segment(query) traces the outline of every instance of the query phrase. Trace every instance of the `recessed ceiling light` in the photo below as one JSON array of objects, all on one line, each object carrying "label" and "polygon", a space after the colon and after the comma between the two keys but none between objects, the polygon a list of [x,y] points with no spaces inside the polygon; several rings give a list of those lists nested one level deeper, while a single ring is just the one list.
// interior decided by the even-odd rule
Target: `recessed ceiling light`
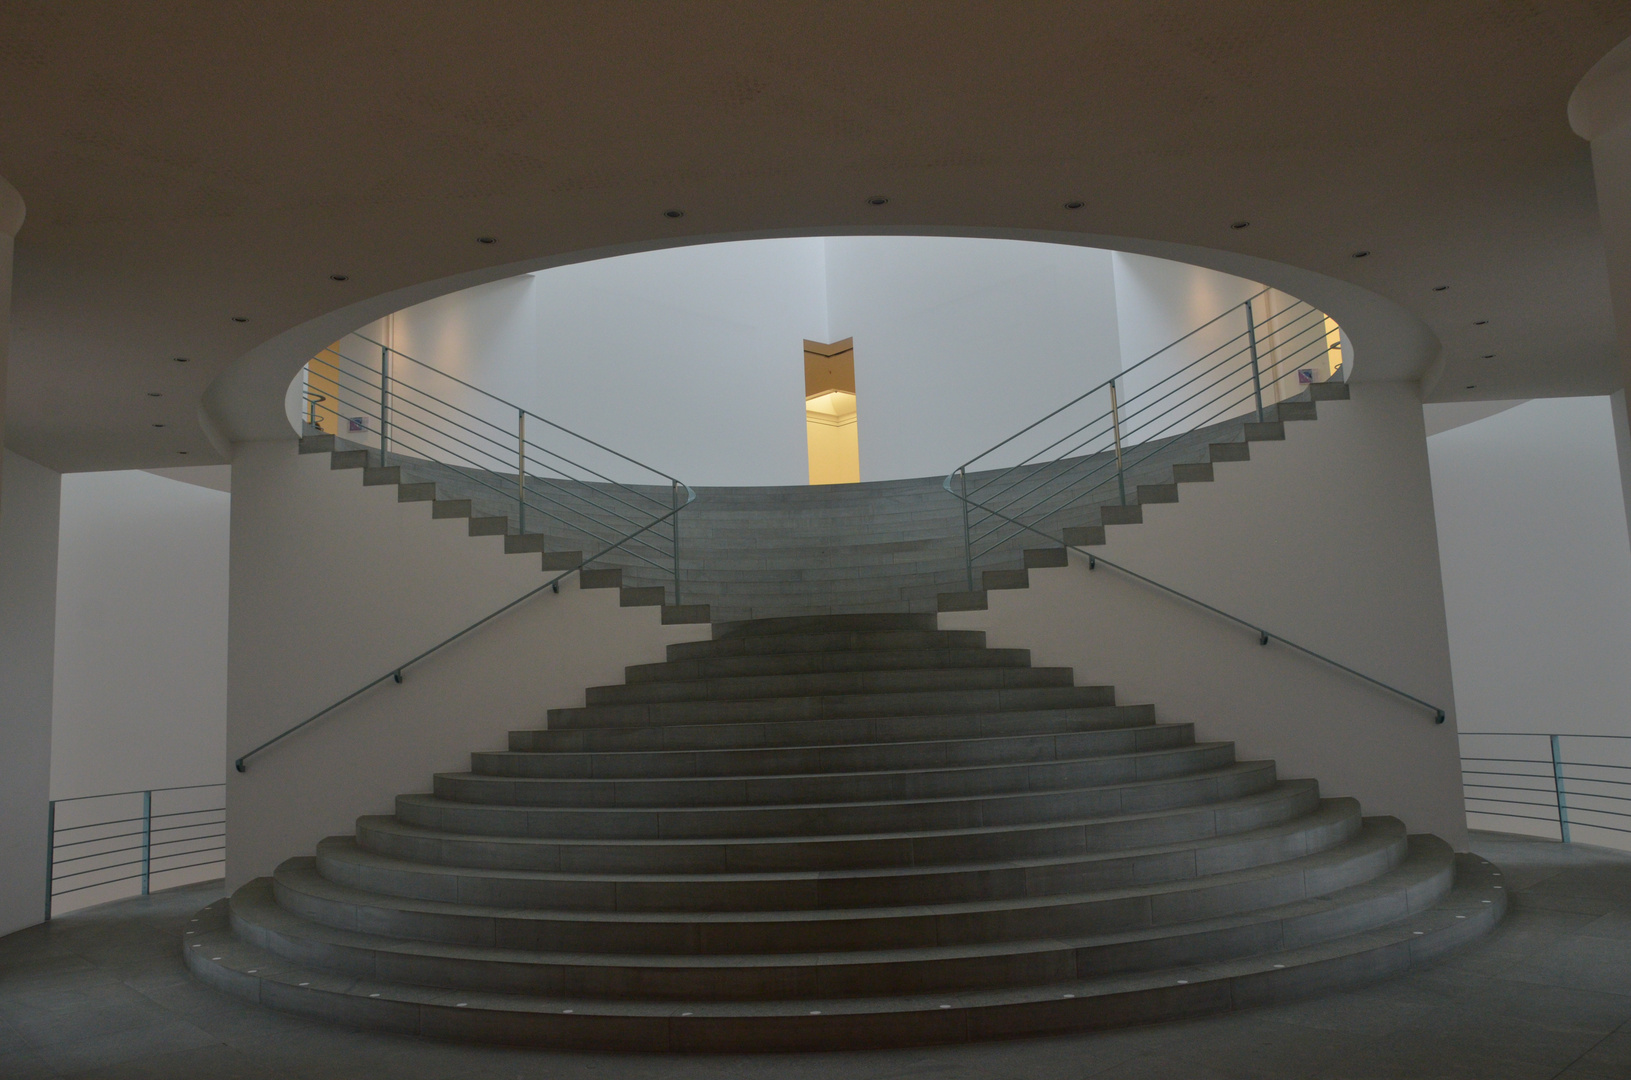
[{"label": "recessed ceiling light", "polygon": [[1370,253],[1368,250],[1361,250],[1352,253],[1352,257],[1358,259],[1368,257]]},{"label": "recessed ceiling light", "polygon": [[1084,202],[1080,200],[1072,200],[1065,203],[1064,206],[1066,209],[1075,210],[1083,208]]},{"label": "recessed ceiling light", "polygon": [[185,363],[189,362],[189,358],[185,357],[178,356],[173,358],[173,362],[178,363]]},{"label": "recessed ceiling light", "polygon": [[480,236],[476,238],[477,243],[489,245],[495,243],[497,238],[492,236]]},{"label": "recessed ceiling light", "polygon": [[664,211],[664,216],[671,219],[677,219],[685,217],[685,211],[677,208],[674,208]]},{"label": "recessed ceiling light", "polygon": [[153,398],[157,398],[162,397],[162,392],[147,392],[147,396]]},{"label": "recessed ceiling light", "polygon": [[344,274],[331,274],[329,276],[330,280],[337,282],[343,282],[348,280],[348,275]]},{"label": "recessed ceiling light", "polygon": [[875,195],[870,197],[866,200],[869,205],[878,206],[886,205],[890,201],[889,197],[881,195]]},{"label": "recessed ceiling light", "polygon": [[161,428],[165,427],[165,423],[159,422],[161,423],[154,423],[151,425],[155,428]]},{"label": "recessed ceiling light", "polygon": [[1241,220],[1232,223],[1230,228],[1238,230],[1244,229],[1249,227],[1251,223],[1249,221]]},{"label": "recessed ceiling light", "polygon": [[1433,287],[1433,291],[1438,292],[1442,292],[1447,290],[1450,287],[1446,285],[1441,285]]},{"label": "recessed ceiling light", "polygon": [[232,317],[232,321],[239,323],[246,323],[249,321],[247,317],[241,316]]}]

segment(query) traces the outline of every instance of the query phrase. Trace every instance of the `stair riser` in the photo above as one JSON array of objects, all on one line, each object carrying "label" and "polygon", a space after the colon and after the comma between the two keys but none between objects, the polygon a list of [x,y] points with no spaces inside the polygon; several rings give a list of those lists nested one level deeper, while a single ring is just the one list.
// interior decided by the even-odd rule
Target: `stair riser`
[{"label": "stair riser", "polygon": [[[206,947],[185,949],[188,967],[201,980],[224,991],[290,1013],[351,1025],[424,1036],[555,1048],[689,1052],[755,1052],[903,1046],[1055,1034],[1170,1020],[1237,1008],[1303,1001],[1313,995],[1362,986],[1430,962],[1490,931],[1505,913],[1505,892],[1492,892],[1480,881],[1464,899],[1459,886],[1445,901],[1465,916],[1432,913],[1333,955],[1290,954],[1283,969],[1244,961],[1181,986],[1158,974],[1113,991],[1090,983],[1065,987],[1080,992],[1065,998],[1051,988],[1024,999],[899,1002],[898,1006],[858,1012],[847,1010],[769,1012],[702,1009],[683,1019],[666,1007],[653,1011],[585,1009],[582,999],[572,1014],[555,1009],[511,1009],[493,1002],[471,1001],[471,1009],[390,992],[373,999],[335,979],[313,974],[310,987],[264,975],[245,975],[264,958],[220,931],[207,930]],[[1486,879],[1490,868],[1463,855],[1461,869]],[[201,915],[209,928],[224,919],[208,908]],[[1411,936],[1410,925],[1421,926],[1427,936]],[[1494,897],[1491,903],[1478,903],[1479,894]],[[256,932],[238,919],[248,938]],[[224,955],[218,963],[209,954],[218,949]]]},{"label": "stair riser", "polygon": [[604,810],[426,804],[406,797],[397,799],[397,815],[403,822],[448,832],[505,836],[605,838],[705,838],[821,835],[970,828],[1070,818],[1135,814],[1240,797],[1262,791],[1273,783],[1273,763],[1254,763],[1236,772],[1152,782],[1134,786],[961,798],[942,801],[843,804],[834,806],[740,807]]},{"label": "stair riser", "polygon": [[1072,687],[1074,674],[1067,668],[992,667],[873,671],[843,671],[804,675],[771,675],[678,682],[588,687],[585,700],[590,707],[630,704],[657,704],[754,699],[800,698],[815,695],[851,695],[986,690],[1016,688]]},{"label": "stair riser", "polygon": [[[279,875],[274,889],[280,907],[322,926],[413,941],[535,952],[664,957],[815,954],[826,952],[917,949],[1142,932],[1309,900],[1379,878],[1403,862],[1408,847],[1402,830],[1384,845],[1350,845],[1364,850],[1343,860],[1344,849],[1327,853],[1325,871],[1310,881],[1293,864],[1230,887],[1192,881],[1172,892],[1088,899],[1058,898],[1029,906],[959,914],[914,914],[903,908],[874,916],[845,917],[838,913],[794,921],[773,917],[729,922],[689,921],[682,915],[644,921],[610,921],[559,916],[513,918],[494,912],[477,915],[416,911],[333,901]],[[649,996],[650,981],[669,973],[676,996],[730,998],[758,996],[758,980],[778,981],[795,971],[842,970],[843,964],[801,956],[785,965],[680,968],[627,965],[645,979],[646,994],[631,986],[567,986],[566,991],[601,996]],[[1167,966],[1171,937],[1124,944],[1098,959],[1115,971]],[[902,990],[857,978],[826,992],[843,996]],[[909,958],[851,966],[852,977],[909,966]],[[1077,977],[1079,968],[1071,950],[1054,954],[1071,958],[1069,970],[1051,969],[1039,978],[1049,981]],[[1345,912],[1321,925],[1350,934],[1361,914]],[[500,987],[458,978],[450,973],[441,985],[494,989]],[[590,977],[629,970],[618,964],[576,969]],[[997,955],[985,961],[960,960],[958,964],[1013,963],[1018,957]],[[491,961],[473,964],[460,960],[459,968],[516,967]],[[1402,895],[1391,904],[1393,915],[1408,914]],[[1008,980],[993,973],[976,985],[999,985]],[[542,973],[569,965],[527,964]],[[747,985],[731,983],[733,974],[747,978]],[[420,964],[436,965],[436,958],[419,957]],[[1278,934],[1269,947],[1282,947]]]},{"label": "stair riser", "polygon": [[984,631],[949,631],[937,630],[928,632],[838,633],[750,637],[677,643],[667,646],[667,659],[671,662],[722,657],[770,655],[788,653],[843,652],[930,649],[985,648]]},{"label": "stair riser", "polygon": [[781,722],[758,724],[749,722],[618,729],[523,730],[509,732],[509,749],[520,752],[623,752],[648,750],[689,751],[829,745],[988,737],[1009,734],[1062,733],[1153,725],[1153,708],[1147,704],[1087,708],[894,717],[875,717]]},{"label": "stair riser", "polygon": [[960,713],[1114,705],[1114,688],[1099,686],[1058,686],[1014,689],[946,690],[889,694],[838,694],[822,696],[630,705],[614,705],[548,710],[548,726],[554,729],[609,726],[637,727],[673,724],[757,722],[909,715],[954,715]]},{"label": "stair riser", "polygon": [[[1143,931],[1301,901],[1372,880],[1392,869],[1405,857],[1406,845],[1402,831],[1388,846],[1369,849],[1344,861],[1333,860],[1315,882],[1291,867],[1232,886],[1214,886],[1202,881],[1149,897],[1063,898],[1037,905],[961,914],[913,914],[907,909],[851,918],[838,913],[791,922],[775,917],[726,922],[688,922],[683,915],[614,921],[558,915],[518,918],[491,911],[478,914],[424,912],[336,901],[302,888],[299,879],[286,884],[281,868],[275,891],[281,907],[319,925],[413,941],[527,951],[629,955],[692,956],[765,955],[966,945]],[[691,973],[698,994],[723,978],[716,968]],[[847,994],[862,993],[864,986],[851,986]]]},{"label": "stair riser", "polygon": [[765,749],[665,752],[520,754],[513,752],[472,753],[472,772],[488,776],[602,779],[769,775],[950,767],[1048,761],[1178,747],[1192,743],[1193,725],[1164,725],[1104,731],[905,743],[872,743],[844,746],[811,746]]},{"label": "stair riser", "polygon": [[757,777],[684,777],[668,779],[567,780],[438,774],[433,789],[438,799],[483,805],[601,808],[620,807],[778,806],[794,803],[838,803],[883,800],[938,799],[1119,784],[1185,775],[1224,767],[1234,761],[1232,744],[1180,748],[1144,754],[1055,761],[1011,763],[937,770],[921,769],[872,773],[865,772]]},{"label": "stair riser", "polygon": [[584,880],[576,877],[518,878],[473,871],[436,870],[404,863],[378,864],[351,845],[319,848],[316,865],[324,878],[351,887],[401,898],[487,906],[558,910],[675,912],[809,910],[1010,899],[1154,884],[1255,867],[1326,850],[1350,839],[1360,826],[1357,809],[1344,813],[1319,814],[1266,837],[1231,837],[1203,846],[1119,856],[1079,854],[1042,865],[979,864],[932,869],[903,867],[895,874],[830,871],[823,877],[665,881],[657,880]]},{"label": "stair riser", "polygon": [[917,650],[796,653],[702,659],[630,666],[624,670],[628,684],[666,683],[719,678],[804,675],[836,672],[971,668],[1024,668],[1030,665],[1030,651],[1023,649],[923,649]]},{"label": "stair riser", "polygon": [[844,616],[815,616],[714,624],[714,640],[745,637],[783,636],[792,634],[882,632],[929,632],[938,629],[934,616],[874,614]]},{"label": "stair riser", "polygon": [[1156,815],[1101,820],[1019,824],[1014,827],[920,836],[773,838],[714,842],[681,842],[563,843],[527,838],[407,834],[373,826],[367,818],[358,821],[358,845],[386,856],[441,865],[493,870],[534,870],[581,874],[624,873],[790,872],[947,865],[1015,858],[1042,858],[1128,850],[1235,835],[1288,822],[1313,811],[1319,800],[1317,785],[1292,782],[1234,806],[1191,806]]}]

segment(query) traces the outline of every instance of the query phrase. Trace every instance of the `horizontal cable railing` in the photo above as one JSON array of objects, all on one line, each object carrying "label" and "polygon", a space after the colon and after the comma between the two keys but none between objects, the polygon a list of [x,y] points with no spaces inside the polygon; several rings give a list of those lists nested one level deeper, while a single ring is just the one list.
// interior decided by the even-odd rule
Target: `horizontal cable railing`
[{"label": "horizontal cable railing", "polygon": [[306,425],[323,433],[325,422],[381,466],[402,469],[401,482],[435,482],[438,498],[470,498],[472,517],[504,517],[506,534],[538,541],[530,550],[573,552],[571,563],[543,583],[380,674],[349,693],[246,751],[233,762],[237,772],[246,772],[249,760],[387,681],[401,684],[406,670],[545,591],[558,592],[561,580],[610,558],[649,579],[667,580],[675,605],[681,604],[680,513],[697,498],[693,489],[676,478],[363,334],[354,333],[311,359],[305,370]]},{"label": "horizontal cable railing", "polygon": [[1575,829],[1588,828],[1631,837],[1631,736],[1503,732],[1461,732],[1463,789],[1468,814],[1483,818],[1542,822],[1556,827],[1561,842],[1572,842]]},{"label": "horizontal cable railing", "polygon": [[169,878],[183,871],[224,865],[225,815],[225,784],[218,783],[129,791],[53,800],[48,805],[45,920],[51,919],[56,898],[122,884],[128,886],[116,893],[148,895],[155,879]]},{"label": "horizontal cable railing", "polygon": [[[1159,473],[1189,455],[1205,460],[1206,444],[1247,433],[1223,429],[1228,421],[1264,423],[1278,407],[1317,379],[1321,361],[1332,375],[1341,367],[1340,334],[1326,315],[1310,304],[1264,289],[1222,312],[962,464],[945,478],[943,488],[962,503],[964,564],[968,590],[977,590],[976,567],[1024,546],[1082,547],[1071,540],[1071,527],[1099,523],[1099,507],[1127,505],[1140,480],[1170,482]],[[1256,624],[1082,548],[1090,569],[1103,565],[1256,633],[1262,646],[1274,641],[1429,711],[1437,724],[1446,721],[1445,709]]]}]

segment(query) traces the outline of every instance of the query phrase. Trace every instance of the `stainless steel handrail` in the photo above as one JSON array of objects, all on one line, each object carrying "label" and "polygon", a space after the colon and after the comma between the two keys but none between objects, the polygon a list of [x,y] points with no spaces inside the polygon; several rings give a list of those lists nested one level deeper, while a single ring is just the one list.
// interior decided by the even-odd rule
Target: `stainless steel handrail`
[{"label": "stainless steel handrail", "polygon": [[[544,584],[532,589],[353,691],[321,710],[251,749],[236,759],[234,765],[237,772],[244,773],[249,759],[388,680],[401,684],[403,672],[443,648],[547,589],[558,592],[559,582],[621,545],[621,541],[581,561]],[[694,491],[682,484],[687,495],[686,501],[646,527],[647,531],[676,514],[696,498]]]}]

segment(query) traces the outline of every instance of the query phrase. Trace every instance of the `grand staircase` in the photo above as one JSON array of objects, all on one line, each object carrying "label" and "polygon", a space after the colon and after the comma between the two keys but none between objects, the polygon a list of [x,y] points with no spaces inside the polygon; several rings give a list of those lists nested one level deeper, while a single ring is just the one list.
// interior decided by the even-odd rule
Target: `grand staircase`
[{"label": "grand staircase", "polygon": [[1506,907],[1498,870],[1389,818],[1364,818],[1353,799],[1322,798],[1315,780],[1279,778],[1271,761],[1237,761],[1231,743],[1196,741],[1192,725],[1157,723],[1152,705],[1117,705],[1111,686],[1075,686],[1070,669],[1032,667],[1027,650],[987,648],[983,633],[939,630],[934,613],[802,616],[715,624],[712,639],[669,646],[667,662],[629,667],[625,685],[589,688],[585,707],[550,710],[547,729],[511,732],[508,751],[473,753],[470,772],[436,775],[431,793],[399,796],[394,816],[360,818],[354,835],[331,838],[198,914],[183,945],[191,970],[218,988],[273,1007],[342,1024],[461,1039],[583,1048],[716,1051],[875,1047],[1023,1036],[1148,1022],[1289,999],[1378,979],[1439,956],[1491,929]]}]

